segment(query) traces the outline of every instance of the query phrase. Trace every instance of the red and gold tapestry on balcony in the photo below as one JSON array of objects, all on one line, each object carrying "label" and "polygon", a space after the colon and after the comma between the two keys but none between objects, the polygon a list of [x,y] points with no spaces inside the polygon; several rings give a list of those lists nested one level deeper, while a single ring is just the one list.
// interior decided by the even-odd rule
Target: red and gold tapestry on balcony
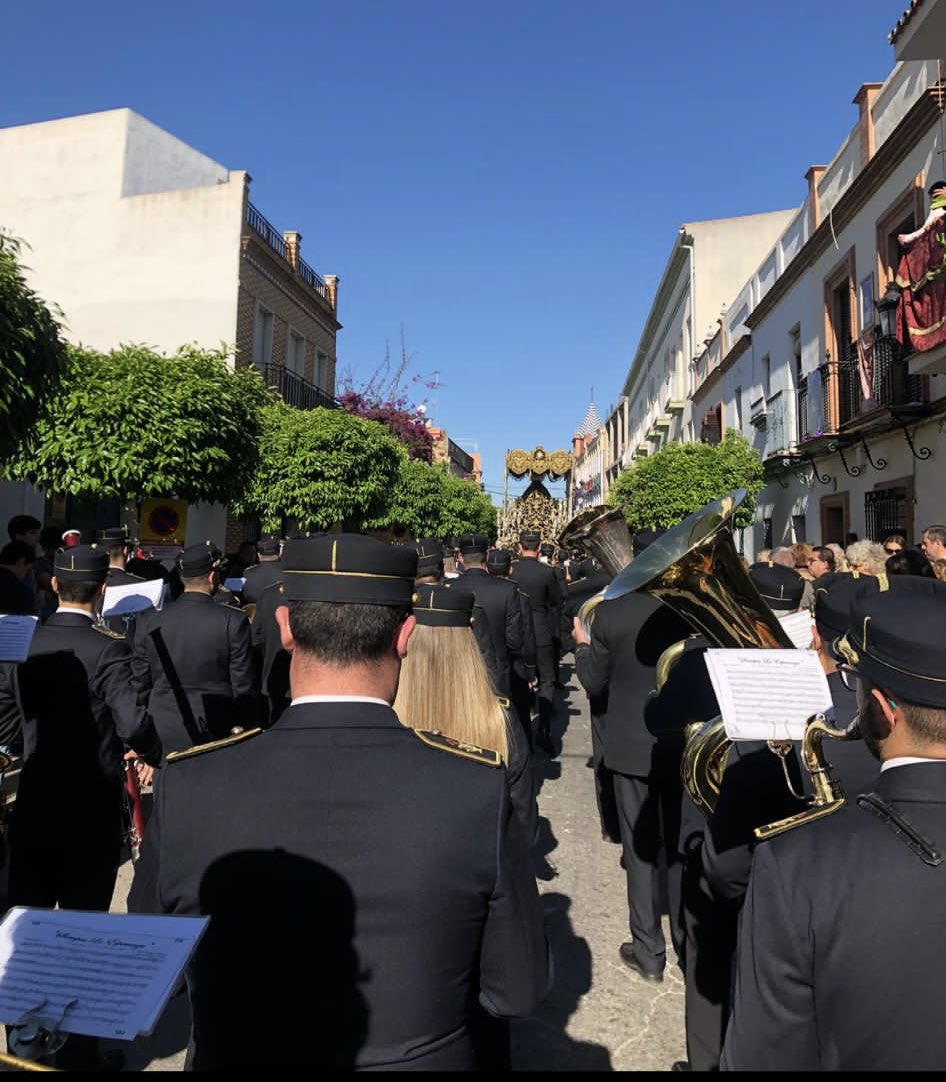
[{"label": "red and gold tapestry on balcony", "polygon": [[922,352],[930,350],[946,341],[946,234],[935,228],[928,228],[916,239],[902,257],[897,270],[896,283],[902,290],[897,312],[897,339],[903,344],[910,343],[915,350]]}]

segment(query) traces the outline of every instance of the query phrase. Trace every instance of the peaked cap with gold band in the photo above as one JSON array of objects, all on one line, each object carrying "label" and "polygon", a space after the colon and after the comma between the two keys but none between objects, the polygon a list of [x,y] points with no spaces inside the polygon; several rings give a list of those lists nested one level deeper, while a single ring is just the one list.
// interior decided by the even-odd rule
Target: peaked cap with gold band
[{"label": "peaked cap with gold band", "polygon": [[770,561],[751,564],[748,574],[770,609],[778,611],[789,611],[798,609],[804,593],[805,581],[796,571],[791,568]]},{"label": "peaked cap with gold band", "polygon": [[109,556],[107,548],[91,544],[85,544],[57,551],[54,556],[54,574],[59,580],[71,582],[101,582],[105,580],[109,565]]},{"label": "peaked cap with gold band", "polygon": [[417,575],[427,575],[435,573],[441,568],[444,559],[442,542],[439,538],[425,537],[411,543],[418,555]]},{"label": "peaked cap with gold band", "polygon": [[887,587],[887,583],[880,581],[877,577],[865,575],[857,578],[846,572],[833,572],[819,577],[814,583],[815,591],[814,618],[820,634],[824,639],[833,639],[842,635],[850,628],[852,607],[858,597]]},{"label": "peaked cap with gold band", "polygon": [[417,586],[413,594],[413,611],[417,624],[436,627],[467,627],[471,626],[474,600],[474,595],[453,590],[446,585],[423,584]]},{"label": "peaked cap with gold band", "polygon": [[921,576],[899,575],[891,577],[888,590],[872,590],[858,595],[852,604],[850,629],[832,645],[835,655],[877,686],[907,702],[946,710],[946,656],[938,632],[946,618],[946,583]]},{"label": "peaked cap with gold band", "polygon": [[287,541],[283,553],[283,571],[281,591],[286,600],[411,607],[418,559],[417,551],[409,545],[390,545],[368,536],[341,533]]},{"label": "peaked cap with gold band", "polygon": [[183,578],[194,578],[208,574],[222,565],[223,555],[217,546],[209,539],[204,542],[189,546],[182,551],[177,560],[178,570]]}]

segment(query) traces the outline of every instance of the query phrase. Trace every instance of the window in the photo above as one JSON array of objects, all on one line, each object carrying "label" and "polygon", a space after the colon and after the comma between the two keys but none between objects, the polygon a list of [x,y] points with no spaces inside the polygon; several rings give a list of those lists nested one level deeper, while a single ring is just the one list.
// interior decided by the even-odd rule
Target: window
[{"label": "window", "polygon": [[289,327],[287,345],[287,369],[300,377],[304,377],[305,355],[305,338]]},{"label": "window", "polygon": [[273,313],[259,305],[257,308],[254,329],[253,362],[256,367],[263,368],[270,363],[272,355],[273,323]]},{"label": "window", "polygon": [[792,515],[792,524],[793,538],[794,542],[803,542],[807,540],[806,533],[806,526],[805,515]]},{"label": "window", "polygon": [[793,369],[797,386],[799,385],[803,377],[801,336],[799,324],[789,332],[791,354],[793,358]]},{"label": "window", "polygon": [[861,385],[856,372],[855,317],[855,253],[853,247],[824,280],[825,329],[825,367],[823,374],[825,401],[825,431],[837,432],[840,426],[857,415],[859,411],[858,393]]},{"label": "window", "polygon": [[874,326],[875,318],[874,305],[873,274],[864,278],[860,283],[858,293],[858,327],[861,332]]},{"label": "window", "polygon": [[329,359],[328,355],[321,351],[317,351],[317,363],[316,378],[317,386],[323,390],[328,391],[329,373]]},{"label": "window", "polygon": [[737,432],[742,432],[743,420],[742,387],[737,387],[734,392],[734,426]]},{"label": "window", "polygon": [[762,521],[763,527],[762,548],[770,550],[773,546],[773,521],[771,517],[764,517]]},{"label": "window", "polygon": [[924,186],[921,178],[917,177],[912,184],[907,187],[877,222],[876,236],[877,244],[877,295],[881,296],[895,276],[900,256],[900,250],[896,239],[898,234],[912,232],[924,219]]},{"label": "window", "polygon": [[771,363],[769,355],[765,355],[761,360],[761,384],[763,397],[767,399],[770,395],[771,383]]}]

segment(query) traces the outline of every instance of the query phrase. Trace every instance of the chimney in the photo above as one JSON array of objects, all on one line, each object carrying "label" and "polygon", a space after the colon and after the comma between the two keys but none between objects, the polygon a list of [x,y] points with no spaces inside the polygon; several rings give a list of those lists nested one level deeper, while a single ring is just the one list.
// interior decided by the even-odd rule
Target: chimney
[{"label": "chimney", "polygon": [[816,166],[811,166],[805,175],[809,187],[808,204],[808,235],[813,234],[818,227],[821,219],[818,186],[826,168],[823,164]]},{"label": "chimney", "polygon": [[284,231],[283,236],[287,251],[287,257],[294,271],[298,272],[300,258],[301,256],[301,245],[302,235],[294,231]]},{"label": "chimney", "polygon": [[883,83],[863,83],[852,101],[859,107],[858,127],[860,142],[860,165],[862,169],[873,157],[875,150],[874,127],[871,109],[876,96]]},{"label": "chimney", "polygon": [[326,285],[327,296],[333,310],[337,312],[338,302],[338,290],[339,280],[338,276],[329,274],[324,276],[324,280]]}]

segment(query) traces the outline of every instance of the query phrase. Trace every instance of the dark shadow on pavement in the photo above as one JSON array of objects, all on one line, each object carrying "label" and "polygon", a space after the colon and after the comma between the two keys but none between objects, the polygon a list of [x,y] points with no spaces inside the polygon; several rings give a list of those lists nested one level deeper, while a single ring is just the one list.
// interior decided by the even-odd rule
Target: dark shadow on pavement
[{"label": "dark shadow on pavement", "polygon": [[571,899],[562,893],[543,894],[546,930],[551,949],[554,969],[553,987],[546,998],[529,1019],[512,1022],[512,1066],[516,1071],[612,1071],[609,1049],[594,1043],[574,1040],[567,1035],[566,1027],[582,996],[590,990],[592,978],[591,952],[587,940],[574,934],[569,914]]},{"label": "dark shadow on pavement", "polygon": [[120,1050],[125,1056],[123,1071],[143,1071],[155,1060],[165,1059],[181,1052],[186,1048],[190,1032],[191,1018],[188,998],[182,982],[179,992],[170,999],[152,1034],[128,1042],[107,1040],[102,1042],[103,1051],[113,1048]]},{"label": "dark shadow on pavement", "polygon": [[558,876],[558,871],[554,864],[548,860],[548,854],[557,849],[558,843],[551,829],[550,821],[541,815],[538,819],[536,840],[532,849],[534,872],[536,878],[545,881],[550,881]]}]

